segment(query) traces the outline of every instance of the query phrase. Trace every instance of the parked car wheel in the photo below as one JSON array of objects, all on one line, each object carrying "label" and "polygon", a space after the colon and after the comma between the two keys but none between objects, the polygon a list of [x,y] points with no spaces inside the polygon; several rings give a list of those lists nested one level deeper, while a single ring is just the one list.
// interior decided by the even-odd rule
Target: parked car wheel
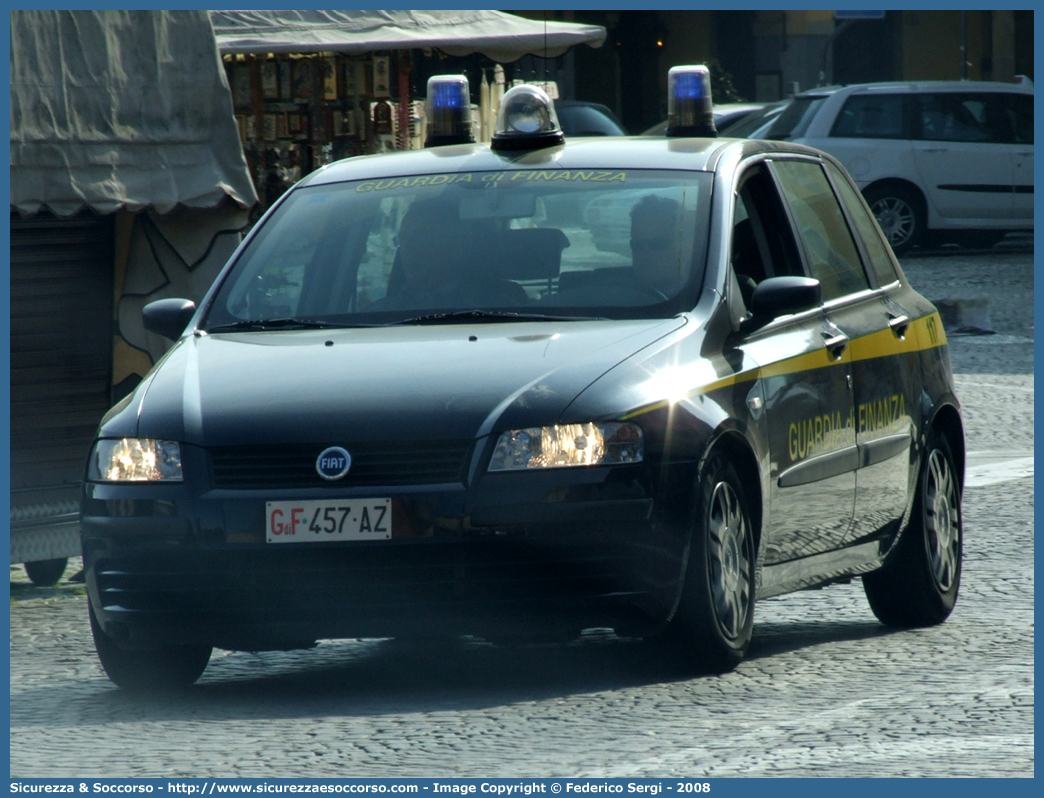
[{"label": "parked car wheel", "polygon": [[863,577],[864,588],[872,610],[881,623],[894,626],[911,627],[935,625],[944,621],[952,611],[956,601],[960,583],[963,543],[963,530],[961,512],[961,492],[953,457],[946,439],[934,431],[930,436],[919,479],[912,520],[883,568]]},{"label": "parked car wheel", "polygon": [[924,235],[926,220],[922,198],[913,190],[899,185],[887,185],[878,187],[871,187],[863,193],[865,198],[887,238],[894,252],[901,253],[920,243]]},{"label": "parked car wheel", "polygon": [[112,682],[121,688],[134,691],[183,688],[194,683],[204,671],[209,661],[212,651],[212,647],[200,645],[166,646],[153,649],[130,649],[121,647],[104,632],[96,618],[93,608],[88,602],[90,626],[98,656],[105,673]]},{"label": "parked car wheel", "polygon": [[684,588],[678,610],[665,635],[673,650],[707,672],[725,672],[733,669],[745,657],[752,635],[754,607],[754,566],[755,556],[752,517],[746,491],[733,466],[720,452],[709,459],[698,484],[698,510],[693,530]]},{"label": "parked car wheel", "polygon": [[29,562],[25,562],[23,566],[28,577],[34,586],[41,587],[49,587],[55,585],[64,573],[68,562],[67,557]]}]

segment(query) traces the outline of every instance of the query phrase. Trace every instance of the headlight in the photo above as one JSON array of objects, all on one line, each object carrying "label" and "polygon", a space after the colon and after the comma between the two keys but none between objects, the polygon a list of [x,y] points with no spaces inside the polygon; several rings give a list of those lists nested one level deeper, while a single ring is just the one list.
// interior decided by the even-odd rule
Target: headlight
[{"label": "headlight", "polygon": [[96,441],[88,467],[88,479],[93,481],[114,482],[183,481],[180,447],[177,442],[151,439],[122,438]]},{"label": "headlight", "polygon": [[488,471],[498,471],[634,463],[641,462],[643,458],[643,441],[641,428],[634,424],[614,422],[559,425],[502,432],[494,450]]}]

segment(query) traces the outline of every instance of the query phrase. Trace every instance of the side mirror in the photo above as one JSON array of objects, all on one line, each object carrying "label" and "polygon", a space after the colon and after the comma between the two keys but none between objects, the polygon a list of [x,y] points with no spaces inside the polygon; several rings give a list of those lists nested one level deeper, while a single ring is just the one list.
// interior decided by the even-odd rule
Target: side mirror
[{"label": "side mirror", "polygon": [[757,285],[752,296],[751,309],[753,320],[764,323],[783,315],[797,313],[818,306],[821,302],[821,286],[817,279],[795,276],[780,276],[766,279]]},{"label": "side mirror", "polygon": [[190,300],[179,298],[169,298],[155,301],[148,304],[142,310],[143,324],[146,330],[156,333],[173,341],[178,340],[196,311],[196,304]]}]

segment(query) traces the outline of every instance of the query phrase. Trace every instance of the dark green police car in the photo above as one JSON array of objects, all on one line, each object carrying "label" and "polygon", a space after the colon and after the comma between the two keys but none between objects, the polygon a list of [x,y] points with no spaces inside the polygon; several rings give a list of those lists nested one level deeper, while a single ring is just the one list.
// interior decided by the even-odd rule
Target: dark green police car
[{"label": "dark green police car", "polygon": [[859,192],[832,157],[795,144],[697,136],[708,103],[699,69],[671,74],[673,136],[564,141],[551,103],[538,88],[519,85],[504,97],[493,145],[453,144],[468,135],[441,86],[428,87],[439,147],[333,163],[300,181],[251,232],[201,303],[164,299],[145,308],[146,326],[177,341],[133,394],[112,409],[101,424],[87,467],[81,519],[91,627],[102,664],[113,682],[126,687],[185,684],[201,676],[214,646],[240,651],[308,647],[319,639],[470,634],[494,640],[567,638],[596,627],[659,640],[695,665],[718,672],[737,665],[750,644],[756,599],[861,576],[872,609],[885,624],[916,626],[943,622],[955,605],[962,564],[961,492],[966,448],[945,335],[936,309],[909,285]]}]

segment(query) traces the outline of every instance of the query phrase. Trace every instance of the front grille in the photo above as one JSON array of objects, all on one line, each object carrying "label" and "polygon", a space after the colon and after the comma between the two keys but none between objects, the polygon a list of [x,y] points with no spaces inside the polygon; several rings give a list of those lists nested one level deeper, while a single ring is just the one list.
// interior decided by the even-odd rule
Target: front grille
[{"label": "front grille", "polygon": [[318,444],[290,445],[258,445],[210,448],[209,452],[212,486],[222,489],[304,488],[326,486],[343,488],[356,486],[433,484],[463,481],[471,441],[425,441],[421,442],[371,442],[346,445],[353,460],[347,476],[331,482],[319,476],[316,470],[316,459],[327,446]]}]

